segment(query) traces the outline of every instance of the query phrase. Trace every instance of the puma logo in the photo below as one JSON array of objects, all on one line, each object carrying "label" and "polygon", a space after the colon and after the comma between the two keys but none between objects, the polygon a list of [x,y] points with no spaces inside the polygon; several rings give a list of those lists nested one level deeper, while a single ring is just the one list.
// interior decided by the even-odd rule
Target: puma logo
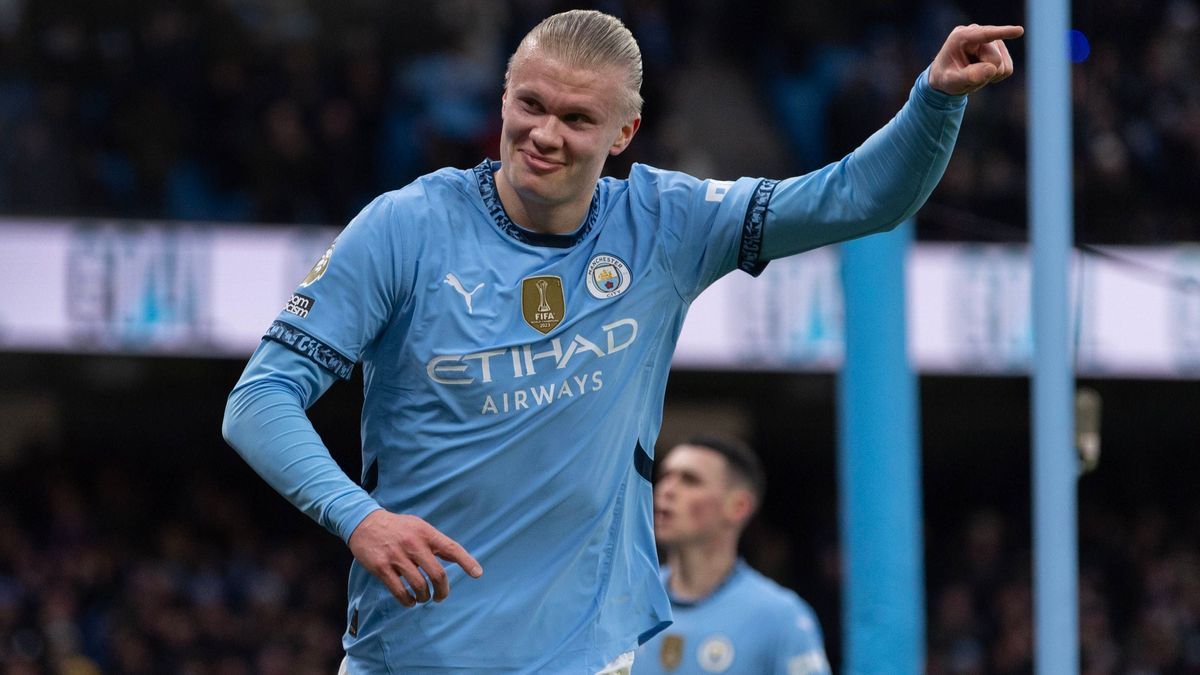
[{"label": "puma logo", "polygon": [[472,314],[472,303],[473,295],[482,288],[485,284],[481,282],[471,291],[467,292],[457,277],[452,272],[445,276],[444,282],[452,287],[458,293],[463,296],[467,308],[468,314]]}]

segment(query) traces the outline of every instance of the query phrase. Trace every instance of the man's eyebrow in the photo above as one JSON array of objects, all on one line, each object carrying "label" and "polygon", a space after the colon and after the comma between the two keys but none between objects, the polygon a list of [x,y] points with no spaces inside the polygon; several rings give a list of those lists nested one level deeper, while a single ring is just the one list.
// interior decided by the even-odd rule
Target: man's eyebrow
[{"label": "man's eyebrow", "polygon": [[576,105],[568,107],[563,111],[562,115],[579,115],[593,119],[597,117],[598,113],[598,110],[586,105]]},{"label": "man's eyebrow", "polygon": [[685,479],[698,480],[702,477],[699,473],[689,467],[675,468],[665,467],[659,475],[661,477],[668,475],[675,475]]},{"label": "man's eyebrow", "polygon": [[[578,101],[570,101],[561,104],[558,114],[563,115],[583,115],[590,118],[595,119],[604,114],[603,105],[595,105]],[[522,100],[531,99],[542,105],[545,105],[544,98],[536,88],[528,85],[519,85],[511,89],[511,97]]]}]

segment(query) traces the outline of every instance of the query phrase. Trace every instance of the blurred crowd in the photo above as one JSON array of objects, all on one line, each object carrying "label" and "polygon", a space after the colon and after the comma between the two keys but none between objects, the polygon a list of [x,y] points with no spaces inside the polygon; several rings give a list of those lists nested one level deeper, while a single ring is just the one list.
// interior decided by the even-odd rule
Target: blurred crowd
[{"label": "blurred crowd", "polygon": [[[1200,673],[1200,513],[1169,514],[1166,510],[1147,505],[1135,513],[1120,512],[1099,502],[1081,503],[1079,617],[1081,674],[1120,673],[1130,675],[1160,675]],[[1027,528],[994,511],[970,513],[956,537],[930,541],[928,638],[930,675],[1011,675],[1033,672],[1033,592]]]},{"label": "blurred crowd", "polygon": [[309,522],[278,497],[225,463],[209,461],[207,470],[127,457],[75,457],[62,467],[44,459],[4,471],[0,480],[0,672],[10,675],[44,673],[73,675],[174,673],[180,675],[327,674],[336,672],[342,655],[340,639],[349,558],[340,542]]},{"label": "blurred crowd", "polygon": [[[177,673],[191,675],[335,673],[339,660],[348,554],[339,541],[293,510],[226,451],[214,457],[195,456],[184,462],[135,455],[37,456],[0,472],[0,673],[15,674]],[[1200,672],[1200,514],[1146,507],[1132,512],[1085,500],[1080,507],[1080,616],[1081,662],[1083,674],[1165,675]],[[930,675],[1032,674],[1033,622],[1028,526],[1011,515],[982,507],[943,528],[927,525],[928,671]],[[749,562],[799,589],[820,614],[833,664],[840,662],[840,567],[835,539],[782,530],[769,533],[761,523],[744,548]],[[797,579],[797,560],[816,558],[819,571]]]},{"label": "blurred crowd", "polygon": [[[471,166],[497,153],[498,106],[505,60],[523,32],[550,11],[587,4],[622,16],[641,42],[646,64],[646,123],[629,153],[609,167],[618,176],[634,160],[726,178],[745,172],[772,175],[804,172],[842,155],[895,111],[950,29],[959,22],[1019,23],[1021,8],[974,0],[859,0],[853,3],[798,3],[779,0],[612,0],[584,3],[549,0],[350,0],[334,3],[305,0],[130,0],[123,2],[0,0],[0,163],[0,214],[321,223],[341,224],[373,196],[440,166]],[[1190,195],[1200,163],[1200,11],[1195,0],[1099,0],[1077,7],[1074,84],[1078,240],[1091,242],[1150,243],[1200,238],[1200,203]],[[1022,239],[1025,235],[1025,95],[1022,42],[1014,43],[1018,74],[1014,81],[978,94],[947,177],[923,215],[917,234],[927,239]]]},{"label": "blurred crowd", "polygon": [[[1200,512],[1143,501],[1133,508],[1090,498],[1079,501],[1079,606],[1080,672],[1084,675],[1186,675],[1200,672]],[[954,515],[939,508],[937,497],[927,496],[931,510],[925,523],[926,675],[1033,675],[1035,623],[1029,513],[1019,514],[1020,508],[978,505]],[[796,589],[813,605],[821,620],[832,664],[842,657],[841,594],[843,567],[835,527],[817,528],[802,535],[757,521],[743,542],[743,556],[780,582]]]}]

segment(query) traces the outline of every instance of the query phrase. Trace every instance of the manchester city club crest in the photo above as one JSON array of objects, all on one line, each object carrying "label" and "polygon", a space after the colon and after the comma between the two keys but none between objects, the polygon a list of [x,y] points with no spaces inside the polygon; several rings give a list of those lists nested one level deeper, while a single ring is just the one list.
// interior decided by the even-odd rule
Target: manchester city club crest
[{"label": "manchester city club crest", "polygon": [[631,283],[632,278],[628,268],[623,261],[615,256],[606,254],[598,254],[590,260],[587,268],[586,279],[587,289],[592,296],[598,299],[607,299],[615,297],[625,292]]},{"label": "manchester city club crest", "polygon": [[522,315],[526,323],[542,334],[547,334],[562,322],[565,312],[565,298],[561,278],[557,276],[538,276],[522,279]]},{"label": "manchester city club crest", "polygon": [[697,651],[697,658],[702,669],[708,672],[717,673],[725,672],[732,664],[734,659],[734,646],[726,636],[718,634],[709,637],[701,644]]},{"label": "manchester city club crest", "polygon": [[682,662],[684,639],[682,635],[672,634],[666,634],[661,641],[661,647],[659,656],[660,662],[664,670],[669,672],[675,670]]}]

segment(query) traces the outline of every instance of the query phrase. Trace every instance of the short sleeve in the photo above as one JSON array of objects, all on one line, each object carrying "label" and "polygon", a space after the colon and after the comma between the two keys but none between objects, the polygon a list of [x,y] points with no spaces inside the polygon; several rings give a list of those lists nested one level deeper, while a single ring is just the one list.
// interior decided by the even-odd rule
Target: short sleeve
[{"label": "short sleeve", "polygon": [[780,675],[830,675],[830,668],[824,647],[822,632],[815,614],[805,602],[797,600],[787,619],[779,623],[780,643],[777,651],[778,659],[774,672]]},{"label": "short sleeve", "polygon": [[373,200],[347,225],[300,283],[264,336],[306,357],[342,379],[348,379],[366,347],[387,324],[400,295],[400,222],[394,198],[388,193]]}]

